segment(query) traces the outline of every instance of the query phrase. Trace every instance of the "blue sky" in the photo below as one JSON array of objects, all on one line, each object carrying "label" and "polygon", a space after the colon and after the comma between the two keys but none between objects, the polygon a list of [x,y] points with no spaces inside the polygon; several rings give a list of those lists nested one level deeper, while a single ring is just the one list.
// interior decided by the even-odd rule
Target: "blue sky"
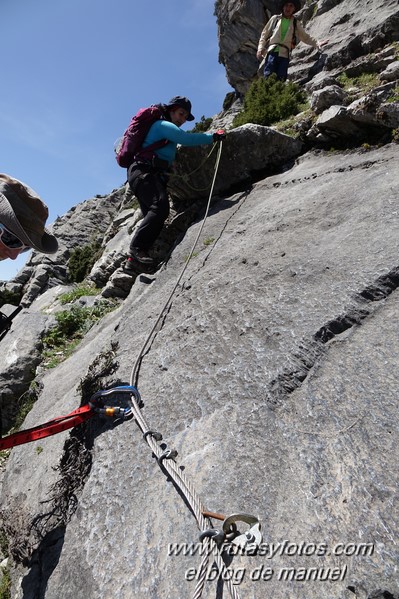
[{"label": "blue sky", "polygon": [[[2,31],[0,38],[0,54],[2,58],[2,91],[0,95],[0,170],[24,181],[40,194],[49,207],[51,223],[73,206],[98,194],[107,194],[125,181],[125,171],[116,164],[113,152],[114,142],[123,132],[134,113],[141,107],[168,100],[175,95],[186,95],[191,99],[196,120],[216,114],[221,110],[225,94],[231,90],[226,78],[224,67],[218,63],[217,27],[213,0],[79,0],[2,0],[0,12]],[[0,280],[6,280],[15,275],[25,261],[25,257],[14,262],[9,260],[0,262]]]}]

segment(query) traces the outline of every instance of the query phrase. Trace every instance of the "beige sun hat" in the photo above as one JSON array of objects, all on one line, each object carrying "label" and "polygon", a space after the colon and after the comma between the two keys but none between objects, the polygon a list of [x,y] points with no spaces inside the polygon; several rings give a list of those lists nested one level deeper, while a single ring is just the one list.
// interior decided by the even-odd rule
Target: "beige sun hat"
[{"label": "beige sun hat", "polygon": [[46,205],[36,193],[30,188],[20,181],[8,175],[0,173],[0,223],[3,224],[26,245],[46,254],[52,254],[56,252],[58,248],[58,243],[56,238],[45,228],[45,224],[48,217],[48,209]]}]

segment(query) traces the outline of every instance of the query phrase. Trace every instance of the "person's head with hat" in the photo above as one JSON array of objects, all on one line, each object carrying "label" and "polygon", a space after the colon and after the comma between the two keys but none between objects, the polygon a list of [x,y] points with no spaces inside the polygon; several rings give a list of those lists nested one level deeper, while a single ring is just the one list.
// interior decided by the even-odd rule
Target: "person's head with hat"
[{"label": "person's head with hat", "polygon": [[186,121],[193,121],[195,117],[191,113],[192,106],[190,101],[187,97],[181,96],[172,97],[166,105],[166,108],[170,117],[171,122],[180,128]]},{"label": "person's head with hat", "polygon": [[30,249],[34,249],[45,254],[54,254],[58,248],[57,239],[45,227],[48,216],[48,208],[38,195],[30,188],[20,181],[8,175],[0,173],[0,261],[7,258],[16,259],[19,254]]},{"label": "person's head with hat", "polygon": [[301,2],[300,0],[296,0],[290,1],[288,2],[283,0],[281,3],[281,9],[282,15],[286,18],[292,18],[295,12],[299,11],[301,8]]}]

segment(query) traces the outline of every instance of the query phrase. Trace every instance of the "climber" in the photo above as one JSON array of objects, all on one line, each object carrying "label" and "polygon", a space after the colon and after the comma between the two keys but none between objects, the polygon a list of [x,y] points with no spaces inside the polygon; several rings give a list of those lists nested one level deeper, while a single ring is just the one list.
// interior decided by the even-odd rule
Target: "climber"
[{"label": "climber", "polygon": [[15,260],[21,253],[31,249],[47,254],[54,254],[58,248],[57,239],[45,229],[45,223],[48,217],[48,208],[36,193],[30,188],[18,180],[5,174],[0,174],[0,261],[8,258]]},{"label": "climber", "polygon": [[301,9],[301,0],[295,0],[291,2],[282,1],[281,8],[281,15],[275,15],[268,21],[261,34],[258,46],[257,55],[258,60],[261,61],[266,56],[263,74],[265,79],[274,73],[278,79],[284,81],[287,79],[287,75],[291,51],[299,41],[318,49],[320,51],[323,46],[327,44],[329,40],[318,41],[307,33],[299,21],[294,17],[294,13]]},{"label": "climber", "polygon": [[124,267],[124,271],[129,274],[135,274],[138,268],[150,270],[154,267],[154,261],[148,252],[162,230],[165,221],[169,213],[169,201],[167,191],[168,171],[176,155],[177,143],[186,146],[195,146],[208,144],[224,139],[225,135],[222,130],[215,133],[193,133],[181,130],[180,127],[187,121],[191,121],[195,119],[191,112],[191,102],[184,96],[175,96],[166,104],[157,105],[161,110],[163,118],[154,122],[151,126],[144,140],[142,148],[146,148],[161,140],[165,140],[165,144],[161,147],[153,150],[153,159],[144,159],[137,157],[128,169],[128,179],[129,187],[136,196],[138,200],[144,217],[130,243],[130,252]]}]

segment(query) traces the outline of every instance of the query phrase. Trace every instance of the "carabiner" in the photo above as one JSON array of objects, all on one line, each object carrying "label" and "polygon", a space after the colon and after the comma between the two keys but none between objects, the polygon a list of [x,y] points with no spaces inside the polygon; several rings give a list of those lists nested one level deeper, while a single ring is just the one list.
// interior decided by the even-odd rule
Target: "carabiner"
[{"label": "carabiner", "polygon": [[141,400],[140,394],[135,386],[125,386],[120,386],[105,390],[101,390],[97,392],[90,398],[89,403],[91,409],[100,415],[109,418],[119,418],[125,421],[133,418],[132,403],[132,396],[133,396],[140,408]]}]

